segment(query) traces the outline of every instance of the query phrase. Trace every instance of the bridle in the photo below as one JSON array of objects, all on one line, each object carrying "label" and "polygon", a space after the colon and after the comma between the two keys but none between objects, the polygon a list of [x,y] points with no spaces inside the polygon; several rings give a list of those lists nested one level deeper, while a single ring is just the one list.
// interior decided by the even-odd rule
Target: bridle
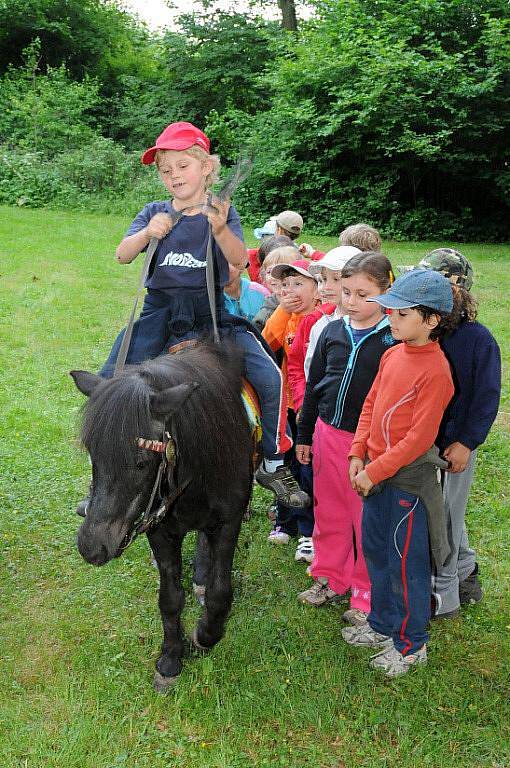
[{"label": "bridle", "polygon": [[[120,555],[140,534],[147,533],[163,520],[171,506],[190,484],[192,478],[189,478],[175,488],[173,492],[165,496],[163,488],[165,477],[170,466],[175,466],[177,455],[176,443],[170,432],[165,430],[162,441],[138,437],[136,443],[138,448],[155,452],[161,454],[161,459],[147,505],[137,518],[130,532],[124,537],[117,554]],[[153,505],[157,496],[161,503],[155,506]]]}]

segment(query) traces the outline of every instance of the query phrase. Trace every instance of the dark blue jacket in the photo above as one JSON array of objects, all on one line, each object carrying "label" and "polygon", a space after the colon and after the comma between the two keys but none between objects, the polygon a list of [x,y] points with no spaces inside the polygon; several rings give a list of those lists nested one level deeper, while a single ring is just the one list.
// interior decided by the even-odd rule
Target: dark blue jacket
[{"label": "dark blue jacket", "polygon": [[484,442],[497,414],[499,404],[501,384],[501,367],[500,350],[494,338],[487,328],[478,322],[464,321],[453,333],[441,340],[440,344],[451,366],[455,389],[455,394],[447,408],[441,424],[437,442],[441,451],[454,442],[459,442],[473,450]]},{"label": "dark blue jacket", "polygon": [[348,432],[355,433],[364,401],[377,374],[380,360],[385,351],[396,343],[390,331],[388,319],[386,315],[369,334],[365,336],[356,344],[350,327],[348,316],[327,324],[320,336],[312,360],[303,405],[299,417],[297,443],[311,445],[316,422],[318,415],[325,423]]}]

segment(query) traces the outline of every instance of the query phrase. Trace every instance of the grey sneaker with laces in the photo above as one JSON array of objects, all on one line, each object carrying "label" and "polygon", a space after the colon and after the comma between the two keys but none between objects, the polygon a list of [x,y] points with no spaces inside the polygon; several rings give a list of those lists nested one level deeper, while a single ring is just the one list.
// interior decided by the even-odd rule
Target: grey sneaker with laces
[{"label": "grey sneaker with laces", "polygon": [[274,493],[278,501],[288,506],[303,508],[309,506],[311,502],[309,497],[300,487],[287,466],[283,465],[279,467],[273,472],[268,472],[262,463],[255,474],[255,478],[258,484]]},{"label": "grey sneaker with laces", "polygon": [[371,657],[370,662],[370,666],[376,669],[379,669],[385,673],[387,677],[396,677],[405,674],[414,666],[427,663],[427,653],[425,645],[413,654],[402,655],[393,645],[383,650]]},{"label": "grey sneaker with laces", "polygon": [[343,613],[341,617],[343,621],[352,626],[358,627],[363,625],[367,623],[367,614],[359,609],[354,608],[350,608]]},{"label": "grey sneaker with laces", "polygon": [[471,574],[464,580],[459,583],[459,599],[461,605],[470,605],[475,604],[481,601],[483,597],[483,591],[478,576],[478,564],[475,564],[475,568]]},{"label": "grey sneaker with laces", "polygon": [[312,587],[298,594],[298,601],[302,603],[317,607],[342,600],[345,596],[337,593],[330,589],[328,584],[328,580],[323,577],[319,577]]},{"label": "grey sneaker with laces", "polygon": [[394,643],[390,637],[374,631],[367,622],[359,626],[349,626],[342,629],[341,632],[343,638],[349,645],[364,647],[381,647],[386,648]]}]

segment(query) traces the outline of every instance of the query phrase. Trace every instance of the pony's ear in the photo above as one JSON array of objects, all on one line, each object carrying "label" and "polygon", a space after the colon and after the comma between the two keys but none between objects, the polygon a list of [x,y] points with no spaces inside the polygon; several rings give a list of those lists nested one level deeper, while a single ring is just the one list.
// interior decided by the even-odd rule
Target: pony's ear
[{"label": "pony's ear", "polygon": [[150,407],[153,414],[159,416],[168,416],[180,409],[185,402],[192,393],[200,384],[194,382],[189,384],[181,384],[171,387],[159,392],[152,394],[150,400]]},{"label": "pony's ear", "polygon": [[90,396],[94,390],[104,379],[97,375],[83,370],[72,370],[70,373],[78,390],[87,396]]}]

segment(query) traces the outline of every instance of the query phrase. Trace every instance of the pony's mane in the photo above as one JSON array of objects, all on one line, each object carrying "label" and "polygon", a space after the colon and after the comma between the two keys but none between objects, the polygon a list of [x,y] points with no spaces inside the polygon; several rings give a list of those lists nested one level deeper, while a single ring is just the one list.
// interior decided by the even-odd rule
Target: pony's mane
[{"label": "pony's mane", "polygon": [[151,394],[182,383],[198,383],[198,387],[171,418],[172,435],[176,438],[181,459],[195,476],[218,472],[236,475],[236,463],[233,458],[239,457],[244,443],[249,444],[247,419],[240,395],[243,364],[242,353],[232,347],[203,343],[176,355],[166,355],[138,366],[128,367],[122,374],[99,385],[92,394],[85,408],[81,438],[87,449],[101,460],[113,456],[117,465],[127,465],[132,459],[133,446],[137,437],[152,437],[154,420],[150,411]]}]

